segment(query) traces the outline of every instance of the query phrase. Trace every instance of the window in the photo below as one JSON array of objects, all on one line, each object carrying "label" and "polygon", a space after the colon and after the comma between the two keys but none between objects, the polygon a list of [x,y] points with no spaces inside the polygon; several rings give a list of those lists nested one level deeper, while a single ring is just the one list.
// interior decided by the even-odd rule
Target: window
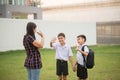
[{"label": "window", "polygon": [[0,0],[0,4],[2,4],[2,0]]},{"label": "window", "polygon": [[9,4],[13,5],[12,4],[12,0],[9,0]]},{"label": "window", "polygon": [[0,19],[2,17],[2,13],[0,13]]},{"label": "window", "polygon": [[100,44],[120,44],[120,40],[119,42],[120,38],[120,22],[118,21],[119,22],[115,21],[117,22],[105,22],[97,23],[97,43]]}]

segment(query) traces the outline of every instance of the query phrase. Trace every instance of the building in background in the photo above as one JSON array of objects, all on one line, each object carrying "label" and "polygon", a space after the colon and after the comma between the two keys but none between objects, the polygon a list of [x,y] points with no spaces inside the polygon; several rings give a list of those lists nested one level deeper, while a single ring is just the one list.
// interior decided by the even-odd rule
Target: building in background
[{"label": "building in background", "polygon": [[38,19],[42,19],[42,10],[40,6],[40,0],[0,0],[0,18],[29,18]]},{"label": "building in background", "polygon": [[[120,0],[81,0],[81,2],[77,3],[73,2],[76,4],[69,4],[65,3],[68,5],[63,4],[51,6],[43,6],[43,20],[50,20],[63,21],[80,22],[96,22],[96,31],[97,37],[96,35],[97,43],[98,44],[120,44]],[[87,29],[91,29],[89,26]],[[77,1],[79,0],[74,0]],[[81,35],[81,32],[80,33]]]}]

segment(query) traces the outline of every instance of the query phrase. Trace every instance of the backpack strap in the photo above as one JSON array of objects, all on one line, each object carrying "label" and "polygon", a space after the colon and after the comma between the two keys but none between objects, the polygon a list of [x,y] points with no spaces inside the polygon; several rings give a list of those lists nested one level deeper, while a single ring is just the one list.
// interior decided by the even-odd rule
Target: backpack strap
[{"label": "backpack strap", "polygon": [[[83,62],[86,69],[86,60],[84,55],[82,53],[83,58]],[[83,45],[81,49],[83,51],[84,51],[84,47],[88,45]]]}]

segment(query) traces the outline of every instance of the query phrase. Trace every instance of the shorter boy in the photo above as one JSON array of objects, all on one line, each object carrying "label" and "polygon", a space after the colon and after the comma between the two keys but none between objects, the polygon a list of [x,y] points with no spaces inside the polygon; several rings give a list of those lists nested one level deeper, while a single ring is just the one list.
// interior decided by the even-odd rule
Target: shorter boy
[{"label": "shorter boy", "polygon": [[56,73],[58,76],[58,80],[67,80],[68,70],[68,62],[67,64],[68,58],[70,62],[73,69],[73,65],[72,58],[73,54],[71,49],[65,42],[65,34],[63,33],[59,33],[57,37],[58,37],[59,42],[54,42],[57,40],[55,38],[51,40],[50,45],[52,47],[55,49],[56,49]]},{"label": "shorter boy", "polygon": [[78,80],[86,80],[88,76],[87,69],[85,65],[84,59],[83,56],[85,57],[85,60],[89,52],[89,50],[87,46],[84,47],[84,51],[82,51],[82,48],[85,44],[86,40],[86,36],[84,35],[80,35],[78,36],[77,37],[77,41],[79,46],[77,48],[77,52],[76,59],[77,59],[75,64],[74,65],[74,70],[75,72],[75,67],[77,64],[77,74]]}]

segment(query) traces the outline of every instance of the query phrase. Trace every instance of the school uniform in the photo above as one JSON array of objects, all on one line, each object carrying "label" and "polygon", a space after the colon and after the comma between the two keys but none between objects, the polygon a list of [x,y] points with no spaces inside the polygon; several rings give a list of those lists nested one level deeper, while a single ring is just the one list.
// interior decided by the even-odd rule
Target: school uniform
[{"label": "school uniform", "polygon": [[68,62],[67,62],[70,56],[74,56],[73,55],[71,48],[66,44],[64,46],[60,46],[62,45],[58,42],[54,43],[53,44],[53,48],[56,49],[56,57],[55,55],[56,61],[56,73],[58,76],[61,75],[66,75],[64,76],[68,75]]},{"label": "school uniform", "polygon": [[[77,51],[76,60],[77,58],[77,77],[79,77],[81,79],[86,79],[88,76],[87,69],[84,62],[83,54],[81,53],[79,52],[81,51]],[[87,46],[84,47],[84,52],[90,53],[89,52],[89,50]],[[82,48],[85,44],[81,45],[80,44],[79,49],[82,50]],[[86,60],[86,57],[85,58]]]}]

